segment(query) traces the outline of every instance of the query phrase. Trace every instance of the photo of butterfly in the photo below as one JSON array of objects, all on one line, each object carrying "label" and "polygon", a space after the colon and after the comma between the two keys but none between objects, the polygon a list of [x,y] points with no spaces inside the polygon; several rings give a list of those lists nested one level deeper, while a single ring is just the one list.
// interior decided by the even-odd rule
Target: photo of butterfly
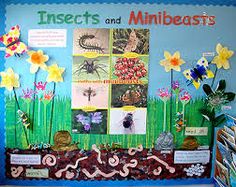
[{"label": "photo of butterfly", "polygon": [[206,58],[204,57],[202,57],[202,58],[198,60],[197,64],[194,68],[185,70],[183,73],[186,78],[189,79],[186,81],[190,83],[187,85],[193,84],[196,89],[198,89],[200,86],[201,82],[205,79],[209,79],[214,77],[214,73],[209,69],[209,64]]},{"label": "photo of butterfly", "polygon": [[6,53],[5,56],[6,58],[10,57],[14,55],[19,57],[21,54],[25,53],[28,49],[28,47],[24,43],[20,41],[20,28],[17,24],[16,26],[12,27],[8,33],[0,37],[0,42],[1,42],[6,46],[5,53]]}]

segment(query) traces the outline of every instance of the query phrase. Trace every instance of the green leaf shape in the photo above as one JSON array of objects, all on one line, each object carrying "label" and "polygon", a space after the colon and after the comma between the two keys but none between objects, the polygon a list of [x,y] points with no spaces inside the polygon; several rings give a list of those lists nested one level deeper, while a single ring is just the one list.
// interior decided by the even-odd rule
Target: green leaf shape
[{"label": "green leaf shape", "polygon": [[216,91],[223,91],[224,92],[226,88],[226,81],[224,80],[220,80],[217,86]]},{"label": "green leaf shape", "polygon": [[224,94],[229,102],[234,100],[235,98],[235,93],[231,92],[226,92],[228,93],[224,93]]},{"label": "green leaf shape", "polygon": [[203,89],[207,96],[214,93],[210,86],[208,84],[204,84],[203,87]]}]

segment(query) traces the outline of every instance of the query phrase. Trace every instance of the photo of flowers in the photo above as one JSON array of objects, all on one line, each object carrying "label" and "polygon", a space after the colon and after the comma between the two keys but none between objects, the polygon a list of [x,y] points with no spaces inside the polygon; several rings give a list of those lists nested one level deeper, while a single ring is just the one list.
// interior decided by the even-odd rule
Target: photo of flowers
[{"label": "photo of flowers", "polygon": [[87,112],[80,110],[72,110],[72,131],[73,133],[88,134],[106,134],[107,132],[107,110],[98,110],[91,112]]}]

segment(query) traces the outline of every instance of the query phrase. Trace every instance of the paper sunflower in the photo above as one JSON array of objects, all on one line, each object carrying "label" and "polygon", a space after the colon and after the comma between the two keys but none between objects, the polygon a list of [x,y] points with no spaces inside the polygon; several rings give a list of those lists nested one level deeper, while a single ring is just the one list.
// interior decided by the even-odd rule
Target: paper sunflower
[{"label": "paper sunflower", "polygon": [[219,69],[223,67],[224,69],[228,69],[230,68],[229,59],[230,58],[233,56],[234,52],[234,51],[230,50],[226,47],[223,47],[219,42],[216,47],[216,51],[218,55],[215,56],[212,62],[214,65],[215,63],[218,69]]},{"label": "paper sunflower", "polygon": [[47,82],[63,82],[63,78],[62,75],[65,70],[65,68],[58,67],[58,65],[56,64],[54,64],[48,67],[47,68],[48,74],[47,78]]},{"label": "paper sunflower", "polygon": [[46,70],[47,66],[45,63],[47,62],[49,58],[48,55],[44,55],[43,51],[42,50],[34,51],[33,50],[28,52],[29,58],[26,60],[31,64],[30,71],[33,74],[37,72],[39,68],[44,69],[42,70]]},{"label": "paper sunflower", "polygon": [[172,55],[167,51],[165,51],[164,54],[165,59],[164,59],[160,61],[160,65],[165,67],[165,71],[168,72],[173,69],[173,70],[177,71],[181,71],[181,70],[180,66],[185,63],[183,59],[181,59],[180,54],[180,53],[181,52],[177,51]]},{"label": "paper sunflower", "polygon": [[0,85],[0,87],[5,87],[7,90],[12,91],[14,87],[15,88],[21,87],[20,86],[19,79],[19,75],[15,73],[14,72],[12,68],[8,68],[6,72],[0,72],[0,75],[2,79]]}]

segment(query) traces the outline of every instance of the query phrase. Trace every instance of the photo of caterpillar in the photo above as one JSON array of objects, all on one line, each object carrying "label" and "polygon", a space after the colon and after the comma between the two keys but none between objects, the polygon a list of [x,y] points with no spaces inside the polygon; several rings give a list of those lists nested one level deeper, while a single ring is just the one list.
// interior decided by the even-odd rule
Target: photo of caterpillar
[{"label": "photo of caterpillar", "polygon": [[138,54],[148,54],[149,52],[149,30],[147,29],[113,29],[113,54],[122,54],[130,52],[134,52]]},{"label": "photo of caterpillar", "polygon": [[94,52],[100,54],[108,54],[109,52],[109,29],[83,29],[79,28],[81,29],[74,29],[73,38],[73,53],[74,55],[78,54],[82,54],[88,52]]}]

